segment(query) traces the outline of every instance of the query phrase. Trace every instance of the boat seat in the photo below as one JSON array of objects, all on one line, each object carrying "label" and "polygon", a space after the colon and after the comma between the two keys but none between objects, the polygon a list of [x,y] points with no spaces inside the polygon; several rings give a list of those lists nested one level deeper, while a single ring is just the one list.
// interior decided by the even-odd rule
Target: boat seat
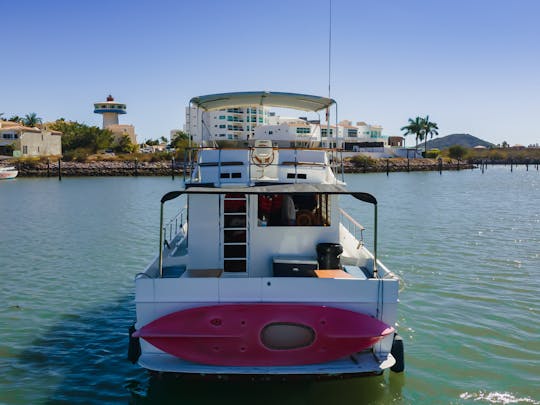
[{"label": "boat seat", "polygon": [[222,275],[223,271],[223,269],[188,269],[182,276],[182,277],[191,278],[218,278]]},{"label": "boat seat", "polygon": [[367,277],[363,269],[357,266],[349,265],[344,265],[343,268],[345,272],[349,274],[353,277],[357,279],[367,279]]},{"label": "boat seat", "polygon": [[181,265],[177,266],[169,266],[163,267],[162,272],[162,277],[165,278],[178,278],[182,276],[185,272],[186,270],[186,266],[184,265]]}]

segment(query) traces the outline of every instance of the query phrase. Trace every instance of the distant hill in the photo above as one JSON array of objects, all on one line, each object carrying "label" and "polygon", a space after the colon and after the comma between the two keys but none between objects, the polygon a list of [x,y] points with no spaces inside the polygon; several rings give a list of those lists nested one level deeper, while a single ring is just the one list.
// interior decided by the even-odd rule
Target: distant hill
[{"label": "distant hill", "polygon": [[[489,147],[494,145],[469,134],[453,134],[442,137],[438,137],[432,139],[427,142],[427,150],[435,148],[441,150],[448,148],[454,145],[460,145],[464,147],[471,148],[478,146],[482,146]],[[418,147],[424,148],[424,143],[420,143]]]}]

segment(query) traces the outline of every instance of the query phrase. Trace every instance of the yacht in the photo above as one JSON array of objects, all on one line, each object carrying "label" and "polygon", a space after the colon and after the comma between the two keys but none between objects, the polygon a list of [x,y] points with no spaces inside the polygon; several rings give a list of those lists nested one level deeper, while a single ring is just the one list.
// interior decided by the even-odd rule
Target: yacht
[{"label": "yacht", "polygon": [[[381,374],[387,368],[399,373],[404,370],[403,342],[396,329],[400,279],[377,258],[377,199],[371,194],[346,188],[336,150],[320,148],[280,148],[269,139],[227,148],[214,145],[201,146],[190,152],[183,187],[161,197],[159,250],[155,258],[135,279],[136,321],[129,330],[129,360],[153,372],[204,376],[285,377],[302,376],[318,378]],[[189,103],[203,112],[250,105],[260,105],[326,113],[336,104],[333,99],[309,95],[260,91],[207,95],[193,98]],[[364,243],[364,227],[340,207],[340,200],[349,195],[357,204],[367,204],[373,208],[372,251]],[[166,224],[164,214],[174,202],[180,202],[175,214]]]}]

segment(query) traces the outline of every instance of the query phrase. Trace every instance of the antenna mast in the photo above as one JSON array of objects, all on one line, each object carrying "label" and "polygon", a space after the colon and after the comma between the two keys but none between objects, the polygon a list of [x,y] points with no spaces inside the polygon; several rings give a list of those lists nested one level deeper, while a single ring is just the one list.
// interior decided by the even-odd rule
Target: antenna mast
[{"label": "antenna mast", "polygon": [[329,33],[328,54],[328,98],[331,98],[331,56],[332,24],[332,0],[329,0]]},{"label": "antenna mast", "polygon": [[[329,0],[329,31],[328,54],[328,98],[331,98],[331,54],[332,32],[332,0]],[[334,140],[334,136],[330,136],[331,132],[330,123],[330,109],[328,106],[326,111],[327,131],[327,143],[329,140],[331,144],[326,147],[331,147],[332,153],[332,161],[334,161],[334,147],[335,149]],[[336,123],[336,131],[338,129]]]}]

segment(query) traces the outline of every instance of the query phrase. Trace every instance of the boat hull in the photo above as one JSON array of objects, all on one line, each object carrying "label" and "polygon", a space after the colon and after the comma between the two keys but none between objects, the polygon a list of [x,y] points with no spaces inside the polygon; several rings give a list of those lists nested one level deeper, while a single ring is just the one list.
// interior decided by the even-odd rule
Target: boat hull
[{"label": "boat hull", "polygon": [[0,170],[0,179],[11,179],[15,178],[18,174],[18,171],[16,170]]},{"label": "boat hull", "polygon": [[379,320],[364,314],[342,309],[320,305],[277,303],[228,304],[198,307],[175,312],[155,320],[133,333],[134,337],[142,338],[159,349],[176,357],[196,363],[217,366],[286,366],[324,363],[355,354],[372,346],[381,339],[393,333],[394,329]]}]

